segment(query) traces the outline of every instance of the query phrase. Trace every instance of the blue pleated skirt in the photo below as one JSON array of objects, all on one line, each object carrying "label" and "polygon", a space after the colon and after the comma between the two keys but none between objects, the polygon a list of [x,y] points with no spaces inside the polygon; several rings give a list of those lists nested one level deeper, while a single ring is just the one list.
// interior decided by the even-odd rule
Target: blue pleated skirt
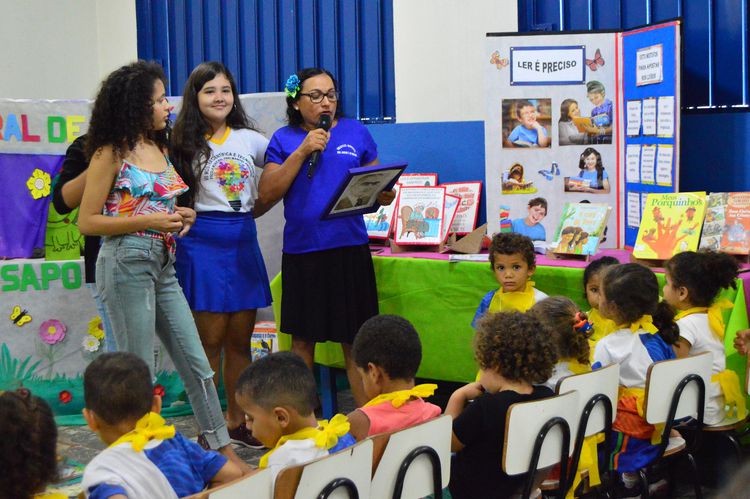
[{"label": "blue pleated skirt", "polygon": [[192,310],[227,313],[262,308],[270,305],[272,301],[267,272],[258,243],[256,226],[252,213],[198,212],[196,223],[186,237],[178,239],[175,265],[178,279]]}]

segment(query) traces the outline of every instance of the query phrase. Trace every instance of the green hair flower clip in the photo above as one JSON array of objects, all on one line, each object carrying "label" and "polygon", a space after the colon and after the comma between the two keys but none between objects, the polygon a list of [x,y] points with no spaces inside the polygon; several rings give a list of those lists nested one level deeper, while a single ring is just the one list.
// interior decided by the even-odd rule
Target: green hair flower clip
[{"label": "green hair flower clip", "polygon": [[292,74],[286,81],[284,90],[286,95],[292,99],[296,98],[296,96],[300,89],[300,80],[296,74]]}]

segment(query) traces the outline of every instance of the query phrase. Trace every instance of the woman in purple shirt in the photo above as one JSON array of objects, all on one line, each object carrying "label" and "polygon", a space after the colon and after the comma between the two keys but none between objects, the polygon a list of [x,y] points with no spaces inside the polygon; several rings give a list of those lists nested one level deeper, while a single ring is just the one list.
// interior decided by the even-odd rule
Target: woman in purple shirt
[{"label": "woman in purple shirt", "polygon": [[[281,331],[292,335],[292,349],[312,368],[316,342],[332,341],[342,343],[347,373],[357,405],[366,403],[362,382],[351,357],[351,344],[361,324],[378,313],[377,291],[365,224],[361,215],[321,220],[328,203],[351,168],[378,164],[377,147],[367,129],[358,121],[341,117],[336,80],[330,72],[319,68],[308,68],[299,71],[288,79],[286,84],[288,125],[275,132],[267,148],[265,168],[259,184],[259,197],[262,203],[273,204],[283,197],[286,222],[284,232],[282,263],[282,278]],[[382,192],[377,201],[383,205],[391,204],[394,192]],[[322,115],[328,115],[332,124],[329,132],[318,127]],[[320,155],[314,172],[310,176],[309,159],[316,150]]]}]

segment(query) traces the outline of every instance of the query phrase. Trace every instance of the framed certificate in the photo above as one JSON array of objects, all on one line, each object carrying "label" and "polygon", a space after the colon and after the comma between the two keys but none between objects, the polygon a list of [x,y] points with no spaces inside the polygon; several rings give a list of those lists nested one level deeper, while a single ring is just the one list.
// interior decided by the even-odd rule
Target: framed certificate
[{"label": "framed certificate", "polygon": [[377,200],[377,196],[384,191],[392,188],[407,165],[406,163],[397,163],[360,167],[349,169],[347,176],[336,191],[329,202],[328,207],[324,212],[322,219],[327,219],[345,216],[360,215],[375,212],[380,206]]}]

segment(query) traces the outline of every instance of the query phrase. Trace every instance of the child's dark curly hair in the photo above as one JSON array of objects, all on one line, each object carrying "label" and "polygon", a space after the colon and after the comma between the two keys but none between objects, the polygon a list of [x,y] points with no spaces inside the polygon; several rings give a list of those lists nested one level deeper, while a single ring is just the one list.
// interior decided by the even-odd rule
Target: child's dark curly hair
[{"label": "child's dark curly hair", "polygon": [[31,394],[27,389],[23,388],[14,391],[0,392],[0,469],[0,497],[7,499],[27,499],[42,491],[46,485],[57,480],[56,444],[57,440],[57,429],[51,409],[44,400]]},{"label": "child's dark curly hair", "polygon": [[679,253],[666,262],[665,269],[669,275],[672,285],[677,288],[684,287],[688,289],[688,299],[693,306],[702,307],[708,307],[723,288],[731,287],[736,289],[735,280],[738,274],[739,266],[735,258],[725,253],[710,251],[697,252],[687,251]]},{"label": "child's dark curly hair", "polygon": [[654,323],[664,341],[669,344],[675,344],[679,336],[679,329],[674,320],[674,312],[668,304],[659,301],[659,288],[657,278],[651,270],[639,264],[629,263],[614,266],[607,268],[603,277],[602,290],[609,307],[614,306],[617,317],[611,317],[617,324],[629,324],[634,322],[644,315],[651,315]]},{"label": "child's dark curly hair", "polygon": [[367,320],[361,327],[355,337],[352,347],[352,354],[355,364],[362,369],[367,369],[368,363],[372,363],[384,370],[391,379],[413,380],[420,365],[422,354],[420,339],[417,332],[412,324],[402,317],[394,315],[377,315]]},{"label": "child's dark curly hair", "polygon": [[143,138],[154,141],[160,148],[166,148],[168,144],[169,126],[163,130],[155,131],[153,127],[153,103],[154,84],[158,79],[166,86],[166,78],[162,67],[154,62],[140,60],[113,71],[102,83],[93,107],[86,142],[86,154],[90,159],[101,146],[112,145],[115,157],[121,157],[126,150],[133,149],[138,141]]},{"label": "child's dark curly hair", "polygon": [[530,238],[524,235],[516,233],[498,233],[493,236],[489,249],[489,261],[494,272],[495,256],[497,254],[508,255],[521,254],[530,269],[535,268],[536,264],[533,242]]},{"label": "child's dark curly hair", "polygon": [[557,346],[557,351],[560,359],[573,358],[583,364],[589,364],[590,349],[589,344],[584,334],[577,332],[574,327],[577,321],[576,314],[580,312],[578,306],[569,298],[562,296],[554,296],[542,300],[533,305],[529,312],[535,315],[555,337]]},{"label": "child's dark curly hair", "polygon": [[512,381],[522,381],[534,384],[543,382],[550,378],[554,366],[557,361],[557,351],[553,340],[547,329],[534,315],[517,312],[504,312],[493,314],[487,314],[478,321],[474,344],[475,357],[481,369],[495,370],[505,378]]}]

